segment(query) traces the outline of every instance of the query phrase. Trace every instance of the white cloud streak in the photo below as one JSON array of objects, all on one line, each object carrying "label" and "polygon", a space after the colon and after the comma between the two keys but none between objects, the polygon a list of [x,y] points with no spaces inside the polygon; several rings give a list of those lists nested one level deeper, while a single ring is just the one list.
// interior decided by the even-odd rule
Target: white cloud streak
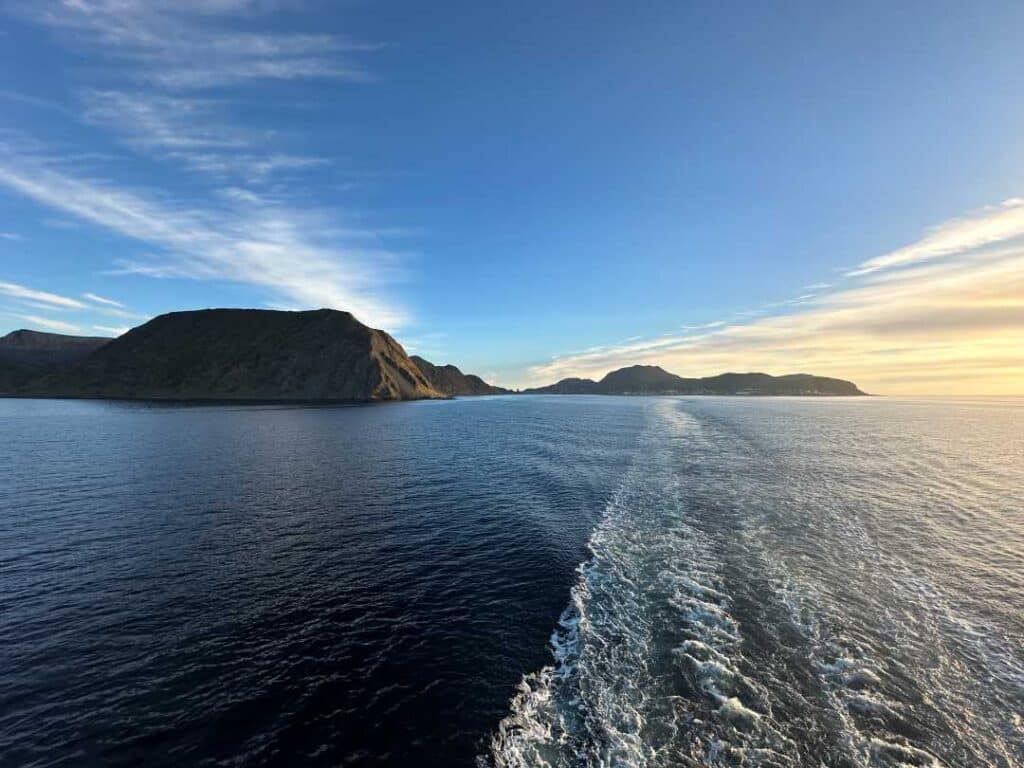
[{"label": "white cloud streak", "polygon": [[[328,163],[326,159],[267,147],[280,132],[247,124],[242,128],[228,119],[233,103],[221,89],[215,97],[196,95],[199,90],[271,80],[288,81],[300,78],[367,79],[350,57],[375,48],[330,34],[282,32],[273,19],[274,4],[261,0],[35,0],[18,5],[21,16],[54,30],[63,41],[92,55],[91,67],[80,70],[104,86],[81,89],[84,122],[108,130],[132,150],[215,180],[207,196],[191,188],[187,205],[164,193],[130,188],[81,168],[104,167],[103,161],[69,153],[55,160],[46,148],[20,136],[0,145],[0,184],[58,212],[144,244],[144,254],[116,260],[114,273],[240,282],[263,288],[269,302],[305,307],[333,307],[352,311],[366,322],[394,329],[405,321],[405,312],[376,294],[397,272],[397,256],[377,245],[383,232],[341,231],[335,223],[337,213],[286,204],[288,177]],[[121,307],[90,299],[92,311],[126,319],[141,318]],[[272,198],[243,187],[247,185],[275,191]],[[303,200],[316,196],[306,189]]]},{"label": "white cloud streak", "polygon": [[150,83],[177,90],[214,88],[258,80],[291,80],[313,77],[364,81],[368,75],[348,57],[353,52],[371,50],[373,46],[346,41],[334,35],[237,31],[223,23],[225,19],[244,21],[261,16],[261,2],[165,2],[142,0],[35,0],[21,5],[22,15],[70,35],[71,40],[82,42],[116,60],[134,65],[134,75]]},{"label": "white cloud streak", "polygon": [[82,293],[83,298],[95,303],[117,308],[124,310],[125,306],[123,303],[91,293]]},{"label": "white cloud streak", "polygon": [[387,275],[396,258],[386,250],[344,245],[345,233],[315,215],[292,210],[284,205],[253,196],[220,207],[197,209],[118,188],[102,181],[78,177],[39,160],[30,165],[0,152],[0,183],[40,203],[145,244],[158,251],[149,258],[122,264],[119,272],[162,277],[226,280],[254,285],[306,307],[329,307],[349,310],[366,322],[393,330],[405,321],[404,311],[376,297],[381,277]]},{"label": "white cloud streak", "polygon": [[0,294],[22,300],[32,302],[38,306],[60,309],[86,309],[86,304],[75,299],[44,291],[37,290],[18,284],[7,282],[0,282]]},{"label": "white cloud streak", "polygon": [[143,150],[208,150],[212,148],[236,148],[250,145],[250,138],[245,132],[229,129],[215,123],[216,102],[206,99],[145,93],[130,93],[112,90],[87,90],[82,95],[85,107],[83,118],[92,124],[111,127],[125,136],[130,145]]},{"label": "white cloud streak", "polygon": [[1024,236],[1024,199],[1010,199],[1000,205],[984,209],[972,215],[950,221],[937,227],[915,243],[867,261],[849,272],[847,276],[860,276],[881,270],[901,267],[972,251],[990,244],[1002,242]]},{"label": "white cloud streak", "polygon": [[86,90],[81,96],[84,108],[83,119],[90,124],[109,129],[128,147],[139,153],[221,179],[239,178],[251,184],[261,184],[280,173],[302,171],[330,164],[326,158],[289,153],[263,148],[268,139],[265,133],[233,127],[225,115],[227,105],[222,100],[145,92],[129,92],[114,90]]},{"label": "white cloud streak", "polygon": [[20,319],[34,326],[39,327],[46,328],[50,330],[68,334],[77,334],[81,333],[81,328],[75,324],[36,315],[26,314],[14,314],[12,316]]}]

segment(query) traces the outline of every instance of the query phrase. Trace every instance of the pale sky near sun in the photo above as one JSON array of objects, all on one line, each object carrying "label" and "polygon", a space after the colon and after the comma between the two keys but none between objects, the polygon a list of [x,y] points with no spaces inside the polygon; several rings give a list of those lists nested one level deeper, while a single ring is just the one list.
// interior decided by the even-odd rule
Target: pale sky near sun
[{"label": "pale sky near sun", "polygon": [[21,327],[84,335],[115,335],[162,312],[214,306],[345,309],[395,335],[408,350],[509,386],[535,385],[647,362],[687,377],[753,370],[838,376],[877,394],[1024,394],[1024,58],[1019,55],[1024,6],[1019,3],[779,3],[766,7],[726,2],[582,3],[277,2],[270,0],[0,0],[0,334]]}]

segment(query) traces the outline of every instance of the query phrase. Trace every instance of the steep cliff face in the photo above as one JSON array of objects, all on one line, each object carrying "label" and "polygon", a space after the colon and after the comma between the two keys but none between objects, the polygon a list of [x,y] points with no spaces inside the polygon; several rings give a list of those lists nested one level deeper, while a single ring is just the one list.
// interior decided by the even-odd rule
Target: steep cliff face
[{"label": "steep cliff face", "polygon": [[442,397],[392,337],[381,331],[366,327],[347,312],[324,310],[301,312],[237,309],[213,309],[161,315],[105,345],[83,360],[31,382],[23,393],[44,395],[123,398],[257,400],[326,400],[349,401],[401,400]]},{"label": "steep cliff face", "polygon": [[421,357],[414,355],[410,358],[417,366],[434,388],[443,393],[450,396],[470,396],[508,393],[509,390],[489,384],[479,377],[473,374],[464,374],[460,369],[453,365],[435,365]]}]

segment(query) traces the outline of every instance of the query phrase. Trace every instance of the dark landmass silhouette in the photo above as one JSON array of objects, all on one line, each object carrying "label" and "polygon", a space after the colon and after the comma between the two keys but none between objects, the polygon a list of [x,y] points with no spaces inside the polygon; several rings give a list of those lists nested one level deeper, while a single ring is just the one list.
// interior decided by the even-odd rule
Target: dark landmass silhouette
[{"label": "dark landmass silhouette", "polygon": [[684,378],[668,372],[658,366],[635,365],[610,372],[599,381],[577,378],[568,378],[547,386],[524,390],[527,394],[597,394],[616,395],[639,394],[704,395],[814,396],[861,396],[866,395],[854,383],[840,379],[801,374],[774,376],[763,373],[728,373],[702,378]]},{"label": "dark landmass silhouette", "polygon": [[86,337],[49,333],[25,329],[19,329],[0,338],[0,393],[23,386],[47,372],[80,360],[112,340],[105,337]]},{"label": "dark landmass silhouette", "polygon": [[240,309],[213,309],[163,314],[101,346],[79,360],[50,369],[15,388],[13,394],[37,396],[189,400],[352,401],[402,400],[445,397],[435,389],[392,336],[359,323],[350,313],[327,309],[301,312]]},{"label": "dark landmass silhouette", "polygon": [[[326,309],[296,312],[250,309],[211,309],[163,314],[115,339],[71,336],[27,330],[15,331],[0,339],[0,396],[175,400],[364,402],[445,398],[513,393],[451,365],[436,365],[421,357],[409,355],[391,335],[362,324],[348,312]],[[703,378],[682,378],[657,366],[635,365],[610,372],[599,381],[570,377],[551,385],[525,390],[520,394],[843,396],[865,395],[852,381],[801,374],[774,377],[763,373],[729,373]]]},{"label": "dark landmass silhouette", "polygon": [[414,362],[435,389],[449,396],[471,396],[501,394],[510,394],[511,390],[489,384],[477,375],[464,373],[454,365],[436,365],[414,354],[410,359]]}]

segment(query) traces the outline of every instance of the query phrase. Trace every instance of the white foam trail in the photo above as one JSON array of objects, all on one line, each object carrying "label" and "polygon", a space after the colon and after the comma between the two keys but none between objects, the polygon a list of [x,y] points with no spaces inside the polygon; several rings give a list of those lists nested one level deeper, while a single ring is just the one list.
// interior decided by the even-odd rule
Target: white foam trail
[{"label": "white foam trail", "polygon": [[[876,521],[888,488],[921,479],[890,478],[878,487],[848,476],[849,456],[832,450],[811,428],[793,427],[774,443],[763,429],[750,439],[714,410],[699,422],[680,409],[701,410],[680,401],[652,400],[636,455],[593,534],[568,607],[552,639],[553,664],[525,677],[481,764],[513,768],[532,766],[707,766],[841,766],[845,768],[934,768],[966,765],[1005,768],[1020,765],[1024,730],[1018,704],[1024,699],[1024,669],[1010,637],[1000,637],[917,562],[902,555],[905,538],[885,538]],[[891,514],[913,516],[917,509],[907,498]]]},{"label": "white foam trail", "polygon": [[[886,665],[899,663],[878,657],[841,628],[847,620],[843,613],[845,605],[821,594],[823,587],[769,557],[762,551],[757,567],[768,575],[793,621],[810,643],[812,664],[842,728],[842,738],[849,746],[847,754],[851,764],[868,768],[908,768],[914,766],[937,768],[949,765],[930,752],[901,738],[879,736],[903,729],[915,706],[887,695]],[[961,738],[967,750],[979,742],[993,754],[1001,755],[1004,762],[992,763],[979,753],[971,755],[971,764],[982,766],[1014,765],[1011,748],[1002,744],[998,733],[982,733],[968,705],[940,701],[968,682],[939,680],[953,666],[948,660],[954,657],[943,647],[958,637],[958,633],[940,625],[966,621],[947,604],[941,594],[891,554],[883,554],[858,522],[848,517],[821,520],[833,539],[843,542],[837,549],[850,559],[871,562],[872,579],[878,583],[863,583],[863,588],[884,597],[879,620],[896,628],[904,636],[903,645],[926,644],[938,655],[948,659],[934,671],[921,670],[920,686],[928,692],[927,704],[943,720],[945,729]],[[980,653],[981,664],[993,661],[993,654]],[[960,711],[960,722],[953,721],[946,712]],[[917,595],[910,600],[900,594],[909,590]],[[930,611],[921,611],[922,605],[930,606]]]},{"label": "white foam trail", "polygon": [[[507,768],[580,765],[616,767],[686,765],[780,766],[793,764],[787,754],[792,747],[773,722],[766,690],[740,672],[741,628],[730,612],[730,598],[723,589],[710,542],[688,519],[676,454],[680,438],[693,438],[701,427],[671,401],[653,402],[638,453],[589,541],[590,559],[579,568],[579,580],[551,641],[554,664],[524,678],[492,740],[490,753],[480,764]],[[687,686],[691,695],[679,694]]]}]

